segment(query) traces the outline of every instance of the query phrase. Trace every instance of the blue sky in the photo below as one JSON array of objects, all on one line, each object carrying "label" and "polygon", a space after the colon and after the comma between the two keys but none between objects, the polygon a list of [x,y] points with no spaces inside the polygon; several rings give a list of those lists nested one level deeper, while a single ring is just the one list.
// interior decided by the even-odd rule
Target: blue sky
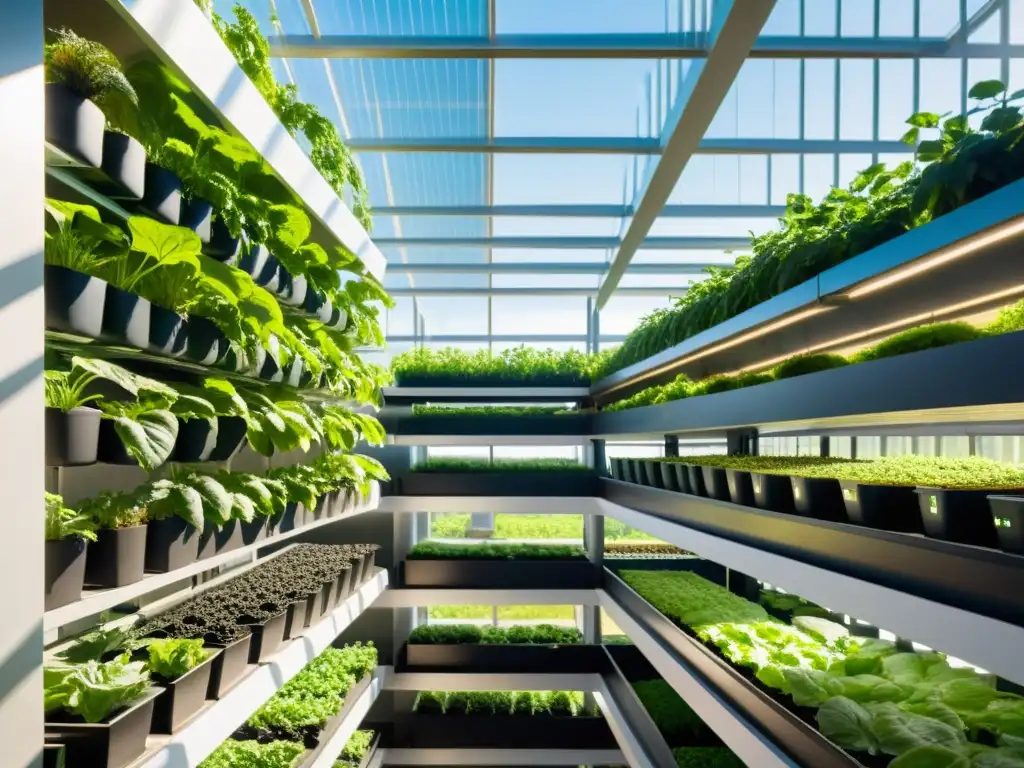
[{"label": "blue sky", "polygon": [[[628,60],[501,60],[495,66],[495,136],[657,136],[687,62]],[[487,135],[488,64],[471,60],[336,60],[330,63],[344,115],[337,110],[322,60],[294,60],[288,63],[302,95],[338,123],[344,137],[470,137]],[[498,155],[494,157],[494,203],[618,203],[631,196],[634,179],[653,158],[586,155]],[[676,31],[706,24],[705,0],[692,9],[692,0],[496,0],[496,27],[498,34]],[[375,204],[484,204],[486,156],[444,153],[361,153],[360,160]],[[486,0],[313,0],[323,34],[387,34],[482,35],[487,33]],[[748,60],[708,132],[709,137],[794,138],[800,137],[799,62],[794,60]],[[800,190],[800,160],[795,156],[695,156],[671,196],[671,203],[783,203],[787,193]],[[806,62],[803,131],[807,138],[870,139],[874,131],[873,64],[869,60],[840,62],[838,110],[836,114],[836,62],[819,60]],[[806,35],[874,36],[876,0],[779,0],[764,35],[797,35],[803,26]],[[584,333],[586,299],[494,299],[492,320],[494,334]],[[878,138],[898,139],[913,105],[913,63],[892,59],[879,63]],[[486,298],[421,300],[431,333],[486,334]],[[960,110],[962,84],[960,60],[921,60],[920,108],[938,112]],[[621,230],[618,219],[496,218],[494,235],[615,235]],[[486,232],[484,219],[456,217],[375,218],[374,236],[482,236]],[[733,235],[764,231],[776,225],[771,219],[661,219],[651,235]],[[614,298],[601,316],[604,333],[626,334],[643,314],[668,300]],[[922,0],[921,36],[945,37],[959,19],[959,0]],[[914,0],[879,0],[878,34],[884,37],[912,35]],[[390,261],[485,261],[484,250],[415,248],[384,250]],[[832,156],[806,156],[803,165],[803,191],[820,197],[836,179]],[[493,260],[605,261],[606,251],[518,251],[495,249]],[[494,286],[594,286],[594,276],[495,276]],[[637,261],[730,261],[734,256],[720,251],[639,252]],[[300,0],[275,0],[281,24],[287,33],[308,33]],[[415,287],[486,285],[486,276],[416,275]],[[967,83],[1000,76],[998,60],[968,61]],[[683,286],[686,276],[626,276],[623,286]],[[390,333],[412,333],[411,300],[404,300],[390,318]],[[867,155],[839,157],[838,182],[843,184],[873,159]],[[1024,42],[1024,0],[1012,0],[1011,42]],[[270,33],[269,0],[245,0]],[[972,42],[998,42],[998,19],[972,36]],[[1024,81],[1024,62],[1013,61],[1010,82],[1018,89]],[[388,286],[409,286],[407,276],[390,277]],[[218,12],[227,16],[233,3],[216,1]],[[984,0],[967,0],[968,14],[980,7]],[[288,77],[283,65],[277,63],[279,80]]]}]

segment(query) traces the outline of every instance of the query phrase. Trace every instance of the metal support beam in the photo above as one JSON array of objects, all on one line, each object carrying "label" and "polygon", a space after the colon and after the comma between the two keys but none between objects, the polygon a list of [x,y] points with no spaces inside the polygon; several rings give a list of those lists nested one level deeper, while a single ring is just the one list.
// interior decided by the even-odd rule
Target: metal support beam
[{"label": "metal support beam", "polygon": [[[660,155],[665,149],[658,137],[553,137],[498,137],[491,139],[484,137],[356,137],[345,142],[350,150],[357,152],[420,152],[518,154],[623,154]],[[885,153],[913,154],[914,148],[898,140],[819,140],[764,138],[703,138],[693,154],[724,155],[765,154],[862,154]]]},{"label": "metal support beam", "polygon": [[[565,288],[551,287],[532,288],[526,287],[506,288],[482,287],[386,288],[391,297],[405,297],[409,296],[423,298],[443,297],[502,296],[551,297],[555,296],[578,297],[596,296],[598,291],[597,287],[589,288],[585,287],[581,288],[569,287]],[[685,287],[674,288],[662,286],[640,287],[622,289],[616,293],[620,296],[649,297],[681,296],[687,292]],[[485,334],[480,340],[485,342],[488,338]]]},{"label": "metal support beam", "polygon": [[[375,238],[378,247],[453,247],[527,249],[577,249],[598,250],[620,248],[620,241],[618,237],[596,236],[500,236],[491,238],[483,237],[417,237]],[[700,236],[684,237],[658,237],[640,238],[633,250],[684,250],[688,249],[707,250],[749,248],[751,238],[731,236],[705,237]]]},{"label": "metal support beam", "polygon": [[[474,205],[374,206],[372,213],[376,216],[495,216],[550,217],[593,217],[626,218],[635,214],[635,208],[629,205],[583,204],[506,204],[502,205]],[[735,218],[781,217],[785,211],[785,205],[725,205],[681,204],[677,205],[666,205],[661,212],[661,218]]]},{"label": "metal support beam", "polygon": [[680,83],[676,103],[663,128],[664,153],[643,184],[634,215],[611,262],[598,294],[597,304],[600,309],[606,305],[636,252],[647,247],[647,236],[730,89],[743,63],[750,54],[759,34],[775,5],[775,0],[734,0],[714,4],[709,35],[711,47],[706,61],[693,63],[684,81]]},{"label": "metal support beam", "polygon": [[0,445],[0,464],[3,468],[0,499],[7,513],[0,562],[0,578],[5,594],[4,621],[0,636],[0,739],[5,765],[14,768],[37,768],[42,765],[43,723],[43,689],[44,537],[42,508],[44,485],[44,404],[43,381],[44,329],[43,268],[44,232],[44,149],[43,0],[5,0],[0,28],[0,112],[9,118],[0,121],[0,165],[5,170],[0,192],[0,283],[0,334],[4,340],[4,354],[0,369],[0,431],[6,437]]},{"label": "metal support beam", "polygon": [[[540,262],[417,262],[390,265],[390,274],[534,274],[541,275],[560,274],[583,275],[603,275],[607,265],[603,262]],[[630,265],[629,273],[639,275],[657,275],[670,274],[695,275],[700,274],[708,267],[723,266],[723,262],[676,262],[672,263],[639,263]]]},{"label": "metal support beam", "polygon": [[[359,58],[434,59],[438,58],[501,59],[536,58],[609,59],[701,59],[710,57],[712,51],[695,36],[667,32],[630,34],[522,34],[486,36],[393,36],[325,35],[319,38],[308,35],[273,36],[270,41],[271,56],[285,58]],[[851,59],[942,57],[947,55],[948,41],[944,38],[920,38],[908,37],[876,38],[776,36],[756,36],[756,43],[746,49],[751,58],[776,59],[842,58]]]}]

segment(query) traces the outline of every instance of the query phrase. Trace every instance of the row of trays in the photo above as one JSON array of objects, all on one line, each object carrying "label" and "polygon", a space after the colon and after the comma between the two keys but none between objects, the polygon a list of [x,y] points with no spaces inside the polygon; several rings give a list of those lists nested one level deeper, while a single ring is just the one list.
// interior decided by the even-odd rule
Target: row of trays
[{"label": "row of trays", "polygon": [[[189,725],[208,702],[220,700],[251,672],[254,665],[266,663],[288,642],[318,623],[337,608],[362,585],[374,570],[374,556],[370,553],[334,579],[325,582],[323,589],[291,602],[282,612],[260,623],[249,625],[250,633],[228,643],[205,642],[204,647],[210,654],[206,660],[175,680],[158,680],[143,697],[99,723],[84,723],[71,716],[47,715],[45,738],[50,750],[63,746],[67,765],[101,768],[124,768],[146,752],[148,735],[174,735]],[[345,702],[355,702],[369,683],[369,676],[350,690]],[[338,729],[346,713],[344,704],[338,714],[328,722],[325,733]]]},{"label": "row of trays", "polygon": [[214,556],[227,553],[285,533],[290,533],[327,518],[339,516],[354,507],[357,496],[340,491],[320,497],[316,508],[308,509],[301,503],[290,503],[284,511],[269,517],[259,517],[250,522],[231,520],[218,528],[208,523],[201,532],[180,518],[174,517],[125,528],[98,530],[94,543],[75,537],[45,542],[45,611],[53,610],[89,596],[85,588],[106,589],[126,586],[142,580],[146,573],[169,573]]},{"label": "row of trays", "polygon": [[919,534],[944,541],[993,548],[1024,555],[1024,494],[1024,489],[963,490],[929,487],[865,484],[828,478],[811,478],[794,475],[761,473],[738,469],[660,460],[612,458],[611,477],[625,482],[782,513],[835,522],[849,523],[875,529]]}]

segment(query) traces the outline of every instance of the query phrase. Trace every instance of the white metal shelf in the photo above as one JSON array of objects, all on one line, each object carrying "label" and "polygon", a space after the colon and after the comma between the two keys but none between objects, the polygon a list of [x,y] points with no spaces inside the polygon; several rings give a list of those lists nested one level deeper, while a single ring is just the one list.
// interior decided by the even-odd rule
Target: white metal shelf
[{"label": "white metal shelf", "polygon": [[[388,585],[387,570],[377,569],[373,576],[329,615],[289,643],[267,663],[260,665],[218,701],[208,703],[191,722],[174,736],[158,741],[154,739],[153,750],[134,764],[132,768],[195,768],[248,717],[305,666],[330,646],[337,637],[384,593]],[[371,698],[365,701],[361,699],[345,722],[344,728],[351,724],[353,732],[383,685],[385,680],[377,679],[366,692]],[[333,764],[318,761],[316,766]]]},{"label": "white metal shelf", "polygon": [[292,531],[284,532],[232,551],[194,562],[184,567],[167,573],[146,575],[141,581],[118,588],[84,591],[82,599],[44,613],[44,632],[51,631],[85,618],[98,615],[104,611],[222,565],[241,562],[247,558],[257,558],[259,549],[286,541],[313,530],[375,510],[380,499],[378,483],[374,483],[370,497],[356,506],[354,510],[342,515],[319,520]]},{"label": "white metal shelf", "polygon": [[622,765],[628,763],[621,750],[609,750],[591,749],[587,750],[503,749],[436,749],[390,748],[377,751],[382,754],[381,763],[385,766],[565,766],[589,765],[593,766]]},{"label": "white metal shelf", "polygon": [[337,730],[328,738],[319,754],[306,768],[332,768],[349,739],[358,728],[382,690],[383,684],[383,679],[379,667],[369,685],[352,705]]}]

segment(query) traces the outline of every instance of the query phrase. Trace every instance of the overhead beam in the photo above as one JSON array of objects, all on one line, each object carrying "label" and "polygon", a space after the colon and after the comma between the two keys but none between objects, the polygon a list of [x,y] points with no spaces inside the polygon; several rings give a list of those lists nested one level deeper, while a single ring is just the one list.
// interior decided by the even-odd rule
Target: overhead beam
[{"label": "overhead beam", "polygon": [[[572,297],[596,296],[598,287],[491,287],[481,286],[479,287],[437,287],[397,288],[387,287],[388,294],[394,297],[436,298],[441,297],[499,297],[508,296],[553,297],[561,296]],[[646,287],[624,288],[616,293],[620,296],[646,297],[682,296],[688,290],[683,287],[654,286]],[[432,337],[428,334],[425,338],[429,340]]]},{"label": "overhead beam", "polygon": [[[659,137],[498,137],[491,139],[484,137],[399,138],[395,137],[354,137],[345,142],[350,150],[361,152],[430,152],[508,154],[626,154],[659,155],[664,150]],[[825,140],[758,138],[704,138],[698,146],[694,154],[724,155],[749,154],[882,154],[886,153],[913,154],[915,148],[897,140]]]},{"label": "overhead beam", "polygon": [[[495,205],[374,206],[372,213],[379,216],[455,216],[562,217],[626,218],[636,213],[632,205],[610,204],[499,204]],[[781,217],[785,212],[785,205],[721,205],[681,204],[664,206],[660,218],[738,218]]]},{"label": "overhead beam", "polygon": [[647,176],[639,194],[639,202],[606,273],[596,300],[598,310],[605,306],[618,285],[628,265],[638,250],[646,247],[647,236],[673,191],[686,166],[698,147],[745,61],[748,57],[775,5],[775,0],[725,0],[712,5],[711,28],[709,32],[711,47],[706,60],[693,62],[685,78],[680,82],[675,104],[663,127],[664,152]]},{"label": "overhead beam", "polygon": [[[271,56],[287,58],[389,58],[412,59],[459,58],[484,59],[547,58],[596,59],[707,58],[710,47],[694,34],[665,33],[609,34],[524,34],[485,36],[394,36],[326,35],[316,38],[311,35],[278,35],[270,38]],[[779,59],[924,58],[949,56],[946,38],[797,36],[762,36],[748,51],[751,58]],[[986,52],[979,46],[982,57],[999,58],[995,51]],[[972,49],[971,58],[979,57]]]},{"label": "overhead beam", "polygon": [[[495,237],[422,237],[374,238],[378,247],[448,247],[532,249],[614,249],[620,246],[619,238],[612,236],[499,236]],[[682,237],[650,237],[640,243],[638,248],[655,250],[726,249],[743,249],[750,247],[750,237],[720,236],[716,237],[696,236]]]},{"label": "overhead beam", "polygon": [[[536,274],[603,275],[607,267],[606,262],[535,262],[415,262],[390,265],[390,274],[481,274]],[[674,262],[672,263],[652,263],[632,264],[628,273],[645,275],[674,274],[694,275],[702,273],[707,267],[726,266],[721,262]]]}]

